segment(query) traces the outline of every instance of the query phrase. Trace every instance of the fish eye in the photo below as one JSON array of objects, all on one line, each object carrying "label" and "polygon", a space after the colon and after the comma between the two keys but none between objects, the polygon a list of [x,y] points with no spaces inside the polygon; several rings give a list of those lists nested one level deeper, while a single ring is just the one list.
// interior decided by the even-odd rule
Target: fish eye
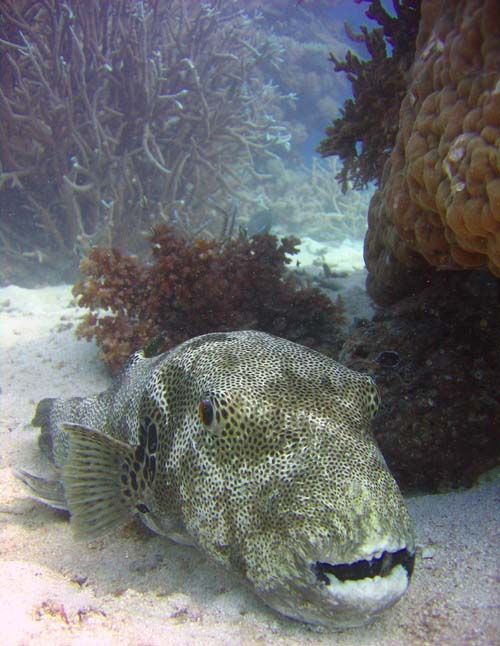
[{"label": "fish eye", "polygon": [[210,426],[212,424],[214,417],[214,411],[212,403],[209,399],[204,399],[200,402],[198,411],[201,422],[206,426]]}]

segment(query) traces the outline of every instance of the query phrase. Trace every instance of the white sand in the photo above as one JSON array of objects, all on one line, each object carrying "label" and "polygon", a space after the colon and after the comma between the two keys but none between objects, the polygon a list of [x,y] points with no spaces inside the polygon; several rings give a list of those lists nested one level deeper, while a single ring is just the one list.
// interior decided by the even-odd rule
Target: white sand
[{"label": "white sand", "polygon": [[68,306],[71,291],[66,287],[27,290],[11,287],[0,290],[1,400],[0,451],[0,644],[132,644],[137,645],[186,644],[341,644],[357,645],[370,644],[499,644],[498,541],[498,485],[490,483],[466,492],[411,498],[408,503],[416,523],[420,548],[412,586],[404,599],[373,626],[336,633],[317,631],[274,614],[237,580],[210,563],[196,550],[176,545],[133,524],[107,538],[89,543],[75,543],[65,517],[30,501],[11,471],[15,466],[37,467],[36,430],[29,427],[36,403],[41,397],[83,395],[105,388],[110,382],[93,345],[75,340],[73,329],[79,310]]},{"label": "white sand", "polygon": [[297,260],[302,268],[306,268],[312,265],[326,263],[331,271],[342,272],[348,272],[364,270],[365,266],[363,255],[363,241],[346,239],[341,244],[320,242],[309,237],[305,236],[301,236],[301,242],[298,254],[292,257],[294,264]]}]

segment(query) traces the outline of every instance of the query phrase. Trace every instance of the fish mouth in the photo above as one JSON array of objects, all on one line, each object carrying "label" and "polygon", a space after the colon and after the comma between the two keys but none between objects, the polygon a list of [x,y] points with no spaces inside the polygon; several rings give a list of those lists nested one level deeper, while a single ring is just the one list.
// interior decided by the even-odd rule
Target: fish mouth
[{"label": "fish mouth", "polygon": [[385,551],[378,557],[375,556],[370,559],[359,560],[352,563],[344,563],[335,565],[325,562],[316,561],[311,567],[318,580],[329,586],[332,582],[332,576],[340,582],[356,581],[378,577],[385,577],[391,574],[398,565],[402,566],[406,572],[409,580],[413,571],[415,559],[415,554],[410,552],[408,549],[404,548],[394,552]]},{"label": "fish mouth", "polygon": [[304,562],[308,570],[308,576],[300,576],[270,589],[258,591],[259,596],[269,605],[279,612],[296,620],[327,627],[334,630],[361,626],[372,622],[381,614],[396,603],[405,593],[409,584],[415,561],[415,551],[401,546],[400,549],[380,549],[367,554],[368,558],[345,563],[334,564],[320,560]]}]

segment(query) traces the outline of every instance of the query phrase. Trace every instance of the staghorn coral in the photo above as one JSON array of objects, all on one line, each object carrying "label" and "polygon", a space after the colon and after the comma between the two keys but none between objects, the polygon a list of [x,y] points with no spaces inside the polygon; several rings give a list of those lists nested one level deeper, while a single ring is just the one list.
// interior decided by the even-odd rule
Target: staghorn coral
[{"label": "staghorn coral", "polygon": [[81,264],[82,280],[75,285],[73,292],[80,306],[90,308],[77,329],[78,336],[90,339],[95,337],[105,361],[115,373],[132,352],[144,346],[160,334],[164,337],[160,349],[164,350],[188,338],[207,332],[253,328],[276,334],[331,353],[339,344],[339,326],[343,320],[341,303],[335,304],[318,290],[300,285],[296,276],[285,271],[291,255],[297,253],[298,239],[291,237],[281,240],[268,234],[248,238],[244,236],[223,243],[198,239],[191,241],[181,237],[170,227],[164,225],[156,228],[151,236],[152,260],[145,265],[135,257],[125,255],[116,250],[94,248]]},{"label": "staghorn coral", "polygon": [[261,0],[245,0],[245,6],[261,13],[263,18],[263,27],[272,31],[275,41],[280,45],[283,62],[277,70],[269,70],[270,75],[284,92],[290,93],[289,97],[294,99],[281,104],[282,113],[292,134],[291,146],[292,152],[309,157],[309,145],[306,153],[302,145],[312,134],[317,140],[317,132],[322,130],[325,123],[343,102],[349,91],[349,84],[347,80],[329,73],[330,66],[327,57],[328,51],[340,56],[344,55],[347,49],[346,36],[341,22],[337,20],[331,0],[316,0],[306,3],[294,3],[289,0],[274,0],[266,3]]},{"label": "staghorn coral", "polygon": [[380,191],[373,198],[369,213],[369,226],[365,244],[365,258],[370,274],[368,286],[373,297],[381,301],[394,299],[408,291],[408,274],[418,280],[429,273],[429,265],[438,269],[487,268],[496,276],[500,276],[500,43],[498,35],[500,5],[493,0],[463,0],[452,5],[425,0],[422,4],[422,19],[417,41],[417,53],[406,95],[401,106],[397,142],[385,169]]},{"label": "staghorn coral", "polygon": [[283,165],[280,160],[270,160],[265,168],[274,178],[273,182],[264,184],[265,192],[262,196],[262,205],[273,215],[273,225],[288,233],[298,233],[306,231],[313,239],[339,243],[346,239],[363,239],[366,229],[368,206],[373,190],[356,191],[349,189],[344,193],[337,177],[339,169],[338,158],[331,158],[327,160],[313,159],[311,167],[290,168]]},{"label": "staghorn coral", "polygon": [[[348,50],[345,60],[341,60],[331,52],[329,59],[334,65],[335,72],[345,72],[352,86],[353,98],[346,101],[339,117],[326,130],[327,137],[321,142],[318,151],[323,157],[338,155],[343,163],[338,177],[346,191],[349,179],[355,188],[363,188],[371,181],[379,181],[384,164],[394,144],[397,132],[399,107],[406,91],[406,73],[413,61],[415,50],[415,42],[420,16],[420,0],[397,0],[392,4],[397,17],[392,17],[382,6],[380,0],[363,0],[371,3],[366,12],[367,17],[376,21],[381,26],[371,31],[361,26],[361,34],[355,35],[346,24],[346,32],[352,40],[364,44],[371,59],[364,61]],[[392,50],[389,56],[387,52],[388,44]]]},{"label": "staghorn coral", "polygon": [[103,244],[140,252],[144,245],[141,233],[155,222],[173,218],[191,234],[205,228],[218,233],[218,207],[226,208],[233,197],[252,205],[248,182],[262,179],[258,163],[288,144],[288,132],[275,118],[281,98],[277,87],[263,78],[280,63],[279,48],[235,2],[218,0],[208,3],[160,0],[101,2],[97,0],[5,0],[0,5],[0,243],[2,280],[11,279],[16,265],[39,275],[50,265],[64,272],[73,267],[92,245]]}]

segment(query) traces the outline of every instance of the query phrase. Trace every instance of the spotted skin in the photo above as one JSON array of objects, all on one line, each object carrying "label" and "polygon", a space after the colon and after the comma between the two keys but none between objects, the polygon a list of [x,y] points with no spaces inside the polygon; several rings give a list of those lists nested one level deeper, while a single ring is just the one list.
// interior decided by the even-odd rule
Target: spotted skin
[{"label": "spotted skin", "polygon": [[[122,520],[122,512],[137,513],[151,529],[181,542],[196,545],[217,562],[238,573],[266,603],[289,617],[336,628],[368,623],[401,597],[409,583],[415,550],[412,523],[400,493],[371,434],[370,421],[379,406],[379,395],[371,377],[354,372],[308,348],[259,332],[247,331],[204,335],[195,338],[162,355],[148,358],[141,351],[132,356],[122,375],[110,390],[92,397],[41,401],[33,422],[41,427],[41,446],[61,470],[68,508],[82,528],[95,512],[88,502],[79,506],[80,477],[88,478],[87,455],[101,455],[120,494],[121,513],[111,507],[113,501],[100,500],[101,514],[109,513],[109,522],[97,521],[89,536]],[[353,581],[336,579],[334,567],[353,568]],[[88,486],[100,488],[98,476]],[[357,576],[356,570],[370,573]]]}]

